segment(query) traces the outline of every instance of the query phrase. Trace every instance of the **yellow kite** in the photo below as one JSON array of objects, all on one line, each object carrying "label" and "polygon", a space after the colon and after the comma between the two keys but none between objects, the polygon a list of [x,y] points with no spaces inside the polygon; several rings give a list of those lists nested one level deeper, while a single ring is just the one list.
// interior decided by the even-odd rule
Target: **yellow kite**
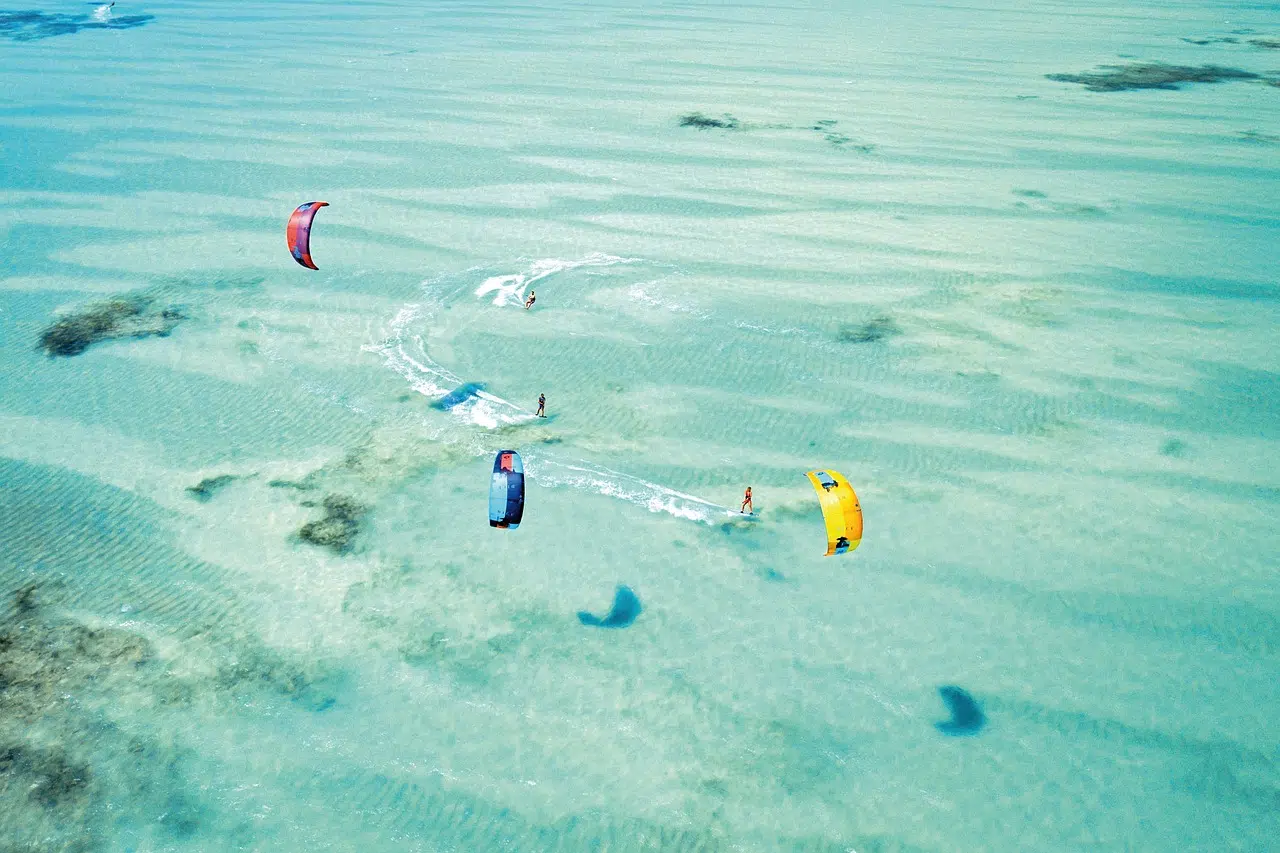
[{"label": "yellow kite", "polygon": [[824,518],[827,535],[828,546],[825,556],[840,554],[857,549],[862,537],[863,521],[861,509],[855,492],[843,475],[833,471],[811,471],[806,474],[817,492]]}]

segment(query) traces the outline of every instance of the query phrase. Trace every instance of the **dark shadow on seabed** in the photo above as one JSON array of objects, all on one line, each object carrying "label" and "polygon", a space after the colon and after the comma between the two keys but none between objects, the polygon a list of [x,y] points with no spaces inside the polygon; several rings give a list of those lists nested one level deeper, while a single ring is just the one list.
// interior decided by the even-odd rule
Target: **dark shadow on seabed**
[{"label": "dark shadow on seabed", "polygon": [[964,736],[976,734],[983,729],[986,723],[986,718],[974,697],[962,688],[948,685],[938,688],[940,697],[950,712],[950,719],[935,723],[936,728],[944,734],[951,736]]},{"label": "dark shadow on seabed", "polygon": [[0,37],[6,37],[14,41],[34,41],[61,35],[73,34],[86,29],[129,29],[142,26],[154,20],[154,15],[139,15],[113,16],[100,20],[87,15],[72,15],[60,13],[48,13],[37,10],[0,10]]},{"label": "dark shadow on seabed", "polygon": [[613,604],[608,614],[602,618],[585,611],[578,612],[578,619],[583,625],[606,628],[621,628],[630,626],[642,612],[640,601],[633,591],[628,586],[618,586]]},{"label": "dark shadow on seabed", "polygon": [[1177,90],[1182,83],[1215,83],[1232,80],[1257,80],[1263,77],[1259,74],[1239,69],[1208,65],[1198,67],[1169,65],[1158,62],[1141,62],[1124,65],[1103,65],[1098,72],[1077,74],[1058,73],[1045,75],[1047,79],[1059,82],[1078,83],[1095,92],[1109,92],[1144,89]]}]

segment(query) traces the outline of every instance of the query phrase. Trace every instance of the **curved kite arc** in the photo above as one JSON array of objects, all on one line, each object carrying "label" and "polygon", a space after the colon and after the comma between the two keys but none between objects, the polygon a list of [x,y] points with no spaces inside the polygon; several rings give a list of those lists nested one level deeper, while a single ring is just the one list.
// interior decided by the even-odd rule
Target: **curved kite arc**
[{"label": "curved kite arc", "polygon": [[509,529],[517,529],[523,516],[525,488],[523,466],[519,454],[513,450],[502,450],[497,453],[495,457],[489,500],[489,522],[491,527]]},{"label": "curved kite arc", "polygon": [[860,543],[863,531],[863,521],[861,509],[855,492],[847,480],[840,473],[828,470],[806,472],[808,477],[817,493],[824,519],[828,545],[825,557],[855,550]]},{"label": "curved kite arc", "polygon": [[306,202],[297,207],[291,215],[287,228],[287,241],[290,252],[293,257],[300,265],[313,270],[318,270],[311,257],[309,249],[309,240],[313,217],[321,207],[328,206],[328,202],[322,201]]}]

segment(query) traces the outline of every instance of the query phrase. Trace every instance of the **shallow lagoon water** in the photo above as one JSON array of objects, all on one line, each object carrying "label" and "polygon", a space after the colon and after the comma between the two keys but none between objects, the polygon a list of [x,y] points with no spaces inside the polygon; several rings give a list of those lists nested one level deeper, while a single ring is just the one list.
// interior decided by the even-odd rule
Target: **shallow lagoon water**
[{"label": "shallow lagoon water", "polygon": [[[98,24],[94,5],[58,4],[0,29],[0,267],[0,835],[18,848],[99,850],[749,850],[753,851],[1264,850],[1280,835],[1278,729],[1280,414],[1275,248],[1280,241],[1280,55],[1256,43],[1280,36],[1277,12],[1252,4],[890,5],[208,3],[116,4],[118,16],[155,16],[127,27],[66,27],[67,16]],[[136,293],[185,317],[167,336],[101,342],[68,359],[39,352],[40,333],[66,312]],[[1045,77],[1142,62],[1233,68],[1261,76],[1164,90],[1098,91]],[[858,488],[868,532],[855,554],[824,559],[820,518],[804,470],[832,467]],[[493,451],[519,449],[530,489],[519,531],[491,531],[485,509]],[[310,272],[283,245],[289,211],[319,198]],[[578,612],[603,613],[620,586],[644,603],[633,623],[608,632],[579,623]],[[949,738],[942,696],[968,696],[986,725]],[[755,489],[757,522],[733,513],[746,484]],[[681,126],[695,112],[729,127]],[[542,392],[552,419],[531,417]]]}]

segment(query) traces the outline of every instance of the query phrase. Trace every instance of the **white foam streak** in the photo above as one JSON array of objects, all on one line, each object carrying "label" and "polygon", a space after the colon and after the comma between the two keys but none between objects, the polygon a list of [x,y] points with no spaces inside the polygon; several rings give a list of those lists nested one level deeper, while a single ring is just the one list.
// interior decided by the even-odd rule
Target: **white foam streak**
[{"label": "white foam streak", "polygon": [[525,272],[494,276],[487,279],[475,290],[475,296],[484,297],[493,292],[492,303],[497,306],[523,305],[525,288],[556,273],[583,267],[604,267],[635,262],[639,259],[620,257],[598,252],[577,260],[549,259],[535,260]]},{"label": "white foam streak", "polygon": [[423,315],[423,305],[413,304],[402,307],[390,324],[390,335],[380,343],[362,345],[362,351],[375,353],[383,356],[387,365],[407,380],[414,390],[429,397],[439,397],[462,382],[458,377],[433,361],[426,354],[425,347],[420,336],[411,336],[410,341],[417,352],[412,356],[405,348],[405,329]]},{"label": "white foam streak", "polygon": [[586,463],[564,463],[526,452],[524,459],[526,475],[542,486],[577,488],[620,499],[654,512],[712,525],[722,517],[736,514],[728,508],[682,492],[626,474]]},{"label": "white foam streak", "polygon": [[737,321],[732,324],[737,328],[761,332],[768,334],[807,337],[811,336],[809,330],[792,327],[788,327],[780,329],[776,329],[761,325],[754,324],[743,321]]},{"label": "white foam streak", "polygon": [[480,390],[474,397],[454,407],[450,410],[458,419],[489,429],[493,429],[501,425],[509,425],[529,421],[535,418],[534,414],[502,398]]},{"label": "white foam streak", "polygon": [[[413,335],[406,340],[406,330],[412,324],[420,321],[427,313],[421,303],[402,307],[390,324],[390,335],[382,342],[364,345],[361,350],[383,355],[387,365],[408,381],[412,389],[426,396],[438,399],[464,383],[461,378],[432,360],[426,353],[425,343],[420,335]],[[450,412],[457,420],[490,429],[522,422],[533,419],[533,413],[486,391],[478,391],[475,396],[450,408]]]}]

